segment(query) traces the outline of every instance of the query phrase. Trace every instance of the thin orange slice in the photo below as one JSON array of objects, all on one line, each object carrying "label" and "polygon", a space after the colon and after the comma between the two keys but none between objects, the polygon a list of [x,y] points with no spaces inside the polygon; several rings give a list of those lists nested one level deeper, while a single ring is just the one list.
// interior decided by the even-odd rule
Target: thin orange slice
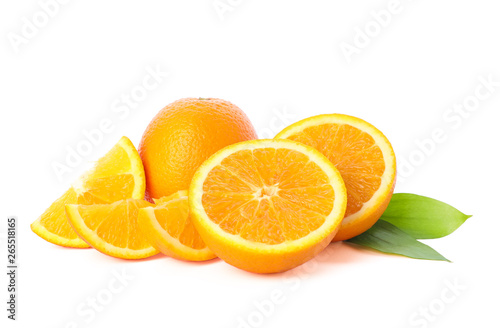
[{"label": "thin orange slice", "polygon": [[381,216],[387,207],[392,195],[395,186],[396,168],[396,158],[390,142],[382,133],[372,125],[358,118],[340,114],[328,114],[308,118],[291,125],[278,134],[275,138],[293,140],[310,146],[318,150],[323,154],[334,164],[341,174],[346,186],[348,199],[346,213],[341,227],[333,241],[346,240],[358,235],[369,229]]},{"label": "thin orange slice", "polygon": [[309,260],[326,247],[337,231],[345,212],[347,198],[344,184],[339,173],[328,159],[314,149],[296,142],[285,140],[258,140],[239,143],[226,147],[212,156],[198,169],[192,181],[189,192],[190,209],[196,228],[211,250],[224,261],[237,267],[251,272],[266,273],[286,271]]},{"label": "thin orange slice", "polygon": [[126,137],[122,137],[119,141],[107,154],[97,161],[94,167],[83,175],[35,221],[31,225],[31,229],[42,238],[52,243],[63,246],[81,248],[89,247],[72,229],[65,215],[65,204],[108,204],[119,200],[128,198],[143,199],[145,191],[145,180],[144,169],[138,153],[131,141]]},{"label": "thin orange slice", "polygon": [[137,199],[129,199],[127,200],[121,200],[111,204],[81,205],[66,205],[66,213],[70,224],[74,228],[78,235],[90,245],[102,253],[115,257],[125,259],[140,259],[149,257],[158,253],[158,252],[147,240],[139,228],[137,220],[139,209],[153,205],[145,200]]},{"label": "thin orange slice", "polygon": [[206,245],[196,230],[192,222],[189,212],[188,195],[188,191],[181,191],[154,201],[158,206],[143,208],[139,210],[138,222],[141,229],[148,240],[154,247],[164,254],[177,259],[189,261],[205,261],[217,257]]}]

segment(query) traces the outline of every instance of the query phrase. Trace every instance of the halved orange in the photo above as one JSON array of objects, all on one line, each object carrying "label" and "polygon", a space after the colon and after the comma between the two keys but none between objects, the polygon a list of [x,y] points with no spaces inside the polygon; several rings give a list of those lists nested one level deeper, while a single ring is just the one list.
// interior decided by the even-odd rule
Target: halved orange
[{"label": "halved orange", "polygon": [[131,141],[126,137],[122,137],[119,141],[107,154],[97,161],[94,167],[83,175],[35,221],[31,225],[31,229],[42,238],[52,243],[63,246],[81,248],[88,248],[87,243],[80,239],[70,226],[65,214],[65,204],[108,204],[123,199],[132,198],[143,199],[145,191],[145,180],[144,169],[138,153]]},{"label": "halved orange", "polygon": [[346,213],[340,229],[333,241],[349,239],[362,233],[370,228],[381,216],[389,204],[395,186],[396,170],[396,158],[390,142],[377,128],[365,121],[355,117],[339,114],[326,114],[305,119],[289,126],[279,133],[275,138],[293,140],[310,146],[318,150],[332,162],[341,174],[346,186],[348,199]]},{"label": "halved orange", "polygon": [[153,205],[143,199],[129,199],[118,201],[111,204],[81,205],[66,205],[66,212],[69,222],[79,236],[94,248],[103,253],[114,257],[126,259],[140,259],[149,257],[159,252],[149,243],[139,227],[137,220],[139,209]]},{"label": "halved orange", "polygon": [[155,200],[156,206],[143,208],[139,210],[138,222],[141,229],[148,240],[154,247],[164,254],[177,259],[191,261],[203,261],[212,259],[217,256],[209,249],[201,238],[193,224],[189,213],[188,192],[184,190],[176,193],[170,196]]},{"label": "halved orange", "polygon": [[257,140],[235,144],[222,149],[207,160],[197,171],[190,185],[189,196],[190,209],[194,224],[202,238],[213,252],[226,262],[244,270],[261,273],[282,272],[297,266],[309,260],[326,247],[337,231],[345,212],[347,198],[344,184],[339,173],[328,159],[313,148],[296,142],[285,140]]}]

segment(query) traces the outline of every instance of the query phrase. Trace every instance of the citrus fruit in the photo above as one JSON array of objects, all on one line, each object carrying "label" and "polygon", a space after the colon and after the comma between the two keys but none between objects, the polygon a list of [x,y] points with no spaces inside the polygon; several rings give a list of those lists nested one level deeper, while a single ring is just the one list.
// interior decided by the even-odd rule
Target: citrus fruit
[{"label": "citrus fruit", "polygon": [[268,273],[285,271],[306,262],[326,247],[337,231],[345,212],[347,198],[344,184],[339,173],[328,159],[314,149],[296,142],[285,140],[258,140],[244,142],[229,146],[219,151],[202,164],[193,177],[189,192],[190,211],[195,225],[202,238],[213,252],[226,262],[244,270],[260,273]]},{"label": "citrus fruit", "polygon": [[153,204],[141,199],[129,199],[117,201],[111,204],[79,205],[65,205],[67,217],[71,225],[81,238],[94,248],[103,253],[115,257],[125,259],[140,259],[149,257],[158,253],[158,252],[147,240],[139,228],[137,220],[139,209],[150,206]]},{"label": "citrus fruit", "polygon": [[370,228],[380,217],[386,209],[391,198],[395,186],[396,168],[395,154],[389,141],[377,128],[361,119],[347,115],[337,114],[326,114],[305,119],[289,126],[279,133],[276,138],[293,140],[310,146],[318,150],[332,162],[341,174],[346,186],[348,199],[346,213],[340,229],[333,241],[349,239],[362,233]]},{"label": "citrus fruit", "polygon": [[161,205],[166,203],[173,199],[186,196],[187,192],[187,190],[181,190],[179,191],[174,193],[169,196],[165,196],[158,199],[157,198],[153,198],[155,205]]},{"label": "citrus fruit", "polygon": [[216,256],[205,244],[196,230],[193,224],[189,212],[188,193],[185,189],[170,196],[155,200],[157,206],[143,208],[139,210],[138,222],[141,229],[148,240],[154,247],[164,254],[177,259],[191,261],[203,261],[215,258]]},{"label": "citrus fruit", "polygon": [[146,195],[148,199],[165,197],[180,190],[187,190],[192,177],[197,168],[211,155],[220,149],[231,144],[257,138],[254,128],[244,112],[232,103],[220,99],[210,98],[184,98],[176,101],[163,108],[152,120],[144,132],[139,148],[139,152],[144,164],[147,184],[146,189]]},{"label": "citrus fruit", "polygon": [[87,243],[80,239],[70,226],[65,214],[65,204],[100,204],[111,203],[121,199],[131,198],[144,199],[145,185],[144,169],[138,153],[131,141],[126,137],[122,137],[119,141],[107,154],[97,161],[93,168],[84,174],[34,222],[31,225],[31,229],[42,238],[52,243],[63,246],[81,248],[88,248]]}]

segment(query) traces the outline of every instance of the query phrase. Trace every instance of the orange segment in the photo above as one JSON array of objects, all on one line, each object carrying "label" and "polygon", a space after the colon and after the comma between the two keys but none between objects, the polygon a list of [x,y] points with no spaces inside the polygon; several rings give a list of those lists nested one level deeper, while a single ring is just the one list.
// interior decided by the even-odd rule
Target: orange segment
[{"label": "orange segment", "polygon": [[129,157],[129,152],[124,148],[115,146],[109,151],[107,155],[99,159],[96,164],[93,170],[89,171],[86,175],[92,175],[93,179],[128,173],[133,166],[134,165]]},{"label": "orange segment", "polygon": [[192,222],[189,212],[188,195],[187,191],[180,191],[170,196],[155,200],[157,206],[140,209],[138,218],[139,226],[150,243],[158,250],[164,254],[177,259],[191,261],[203,261],[215,258],[216,256],[206,245],[196,230]]},{"label": "orange segment", "polygon": [[334,197],[334,192],[330,185],[326,184],[310,187],[305,187],[286,189],[280,190],[278,193],[281,199],[294,203],[302,207],[323,215],[327,215],[331,211],[331,207],[328,201]]},{"label": "orange segment", "polygon": [[139,259],[149,257],[159,252],[148,242],[146,238],[141,232],[137,220],[139,209],[153,205],[144,200],[134,199],[128,199],[109,204],[83,205],[66,205],[66,212],[69,222],[81,238],[94,248],[105,254],[116,257],[126,259]]},{"label": "orange segment", "polygon": [[90,194],[91,196],[100,200],[104,203],[110,203],[128,198],[133,194],[135,185],[135,178],[133,174],[121,174],[119,175],[115,175],[87,180],[84,184],[84,192],[82,189],[81,195]]},{"label": "orange segment", "polygon": [[159,199],[153,198],[155,205],[162,205],[168,202],[173,199],[177,199],[177,198],[185,196],[187,192],[186,190],[182,190],[169,195],[171,196],[166,196],[162,197]]},{"label": "orange segment", "polygon": [[65,213],[65,204],[75,203],[77,199],[76,194],[72,188],[70,188],[46,210],[42,216],[31,225],[32,230],[41,237],[55,244],[69,247],[86,248],[90,247],[85,242],[81,240],[68,223]]},{"label": "orange segment", "polygon": [[31,225],[32,230],[38,235],[49,242],[62,246],[82,248],[90,247],[84,241],[79,238],[68,223],[64,210],[65,204],[108,204],[122,199],[131,198],[143,199],[145,190],[144,170],[138,153],[128,138],[122,137],[120,141],[103,157],[97,161],[93,168],[84,174]]},{"label": "orange segment", "polygon": [[273,203],[277,212],[281,213],[280,217],[284,231],[286,240],[295,240],[304,237],[309,233],[319,228],[324,222],[325,215],[309,210],[307,207],[299,205],[299,200],[291,201],[281,197],[273,197]]},{"label": "orange segment", "polygon": [[293,124],[285,129],[276,136],[277,139],[287,139],[297,141],[317,149],[333,163],[341,174],[346,186],[348,199],[346,213],[341,227],[334,240],[345,240],[360,234],[370,228],[380,217],[385,210],[391,197],[395,185],[396,167],[395,155],[390,143],[382,133],[370,124],[358,118],[339,114],[330,114],[312,117]]},{"label": "orange segment", "polygon": [[332,164],[320,153],[312,148],[293,141],[283,140],[259,140],[244,142],[229,146],[218,152],[207,160],[196,173],[191,184],[189,194],[190,208],[196,228],[210,249],[223,260],[235,266],[248,271],[264,273],[285,271],[303,263],[316,255],[332,240],[344,216],[347,198],[344,184],[339,173]]}]

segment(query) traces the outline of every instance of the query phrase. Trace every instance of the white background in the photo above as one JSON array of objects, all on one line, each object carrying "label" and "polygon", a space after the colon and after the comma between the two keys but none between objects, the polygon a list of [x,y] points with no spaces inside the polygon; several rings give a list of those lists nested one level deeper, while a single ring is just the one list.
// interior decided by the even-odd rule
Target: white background
[{"label": "white background", "polygon": [[[378,32],[371,12],[387,9],[390,1],[220,1],[233,7],[220,16],[210,1],[69,1],[18,48],[11,41],[14,36],[23,37],[23,26],[35,16],[44,23],[39,2],[33,1],[3,1],[0,7],[0,68],[1,198],[2,266],[6,264],[6,217],[15,214],[19,219],[19,287],[18,322],[6,320],[6,275],[1,275],[2,327],[65,327],[240,327],[240,318],[253,327],[498,327],[499,289],[498,276],[499,186],[498,162],[500,86],[494,87],[492,93],[464,118],[446,112],[467,99],[473,104],[480,77],[500,82],[500,6],[492,0],[459,1],[401,0],[398,11]],[[125,134],[137,145],[150,119],[166,104],[183,97],[217,97],[232,101],[247,113],[262,137],[277,132],[286,124],[316,114],[337,112],[358,116],[378,126],[392,142],[400,162],[413,160],[413,172],[400,177],[396,191],[423,194],[449,203],[474,216],[452,235],[429,243],[454,263],[430,262],[385,255],[339,243],[330,245],[328,254],[309,266],[302,266],[287,274],[261,275],[246,273],[217,260],[202,264],[185,263],[161,256],[138,262],[115,259],[91,250],[72,250],[49,244],[31,232],[29,226],[87,167],[82,162],[59,180],[51,165],[64,162],[70,146],[74,149],[85,138],[84,131],[96,129],[103,118],[111,119],[114,129],[82,159],[85,164],[96,160]],[[112,104],[141,84],[149,66],[170,74],[126,115],[112,110]],[[124,271],[132,279],[91,317],[87,303],[91,297],[105,297],[114,272]],[[347,59],[340,48],[343,42],[353,45],[358,30],[367,26],[373,29],[368,43]],[[434,129],[441,129],[447,138],[426,155],[419,154],[416,143],[432,136]],[[283,293],[279,303],[264,316],[255,302],[266,304],[273,293]],[[417,317],[419,309],[431,306],[432,320]],[[455,283],[462,286],[456,298],[447,285]]]}]

